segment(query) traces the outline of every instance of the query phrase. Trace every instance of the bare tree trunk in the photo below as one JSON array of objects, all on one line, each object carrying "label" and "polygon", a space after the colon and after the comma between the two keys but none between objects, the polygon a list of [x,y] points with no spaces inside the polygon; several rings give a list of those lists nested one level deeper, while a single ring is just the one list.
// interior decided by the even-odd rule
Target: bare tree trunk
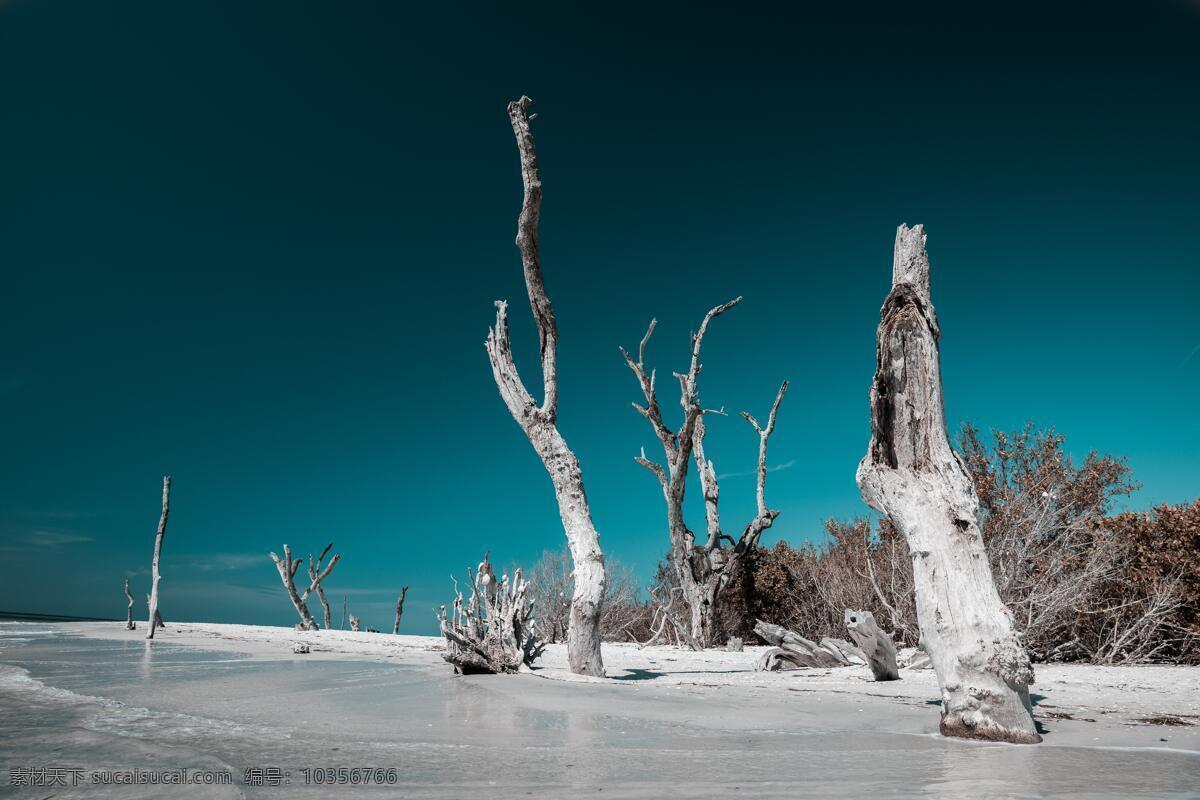
[{"label": "bare tree trunk", "polygon": [[318,559],[314,560],[310,551],[308,571],[311,586],[315,586],[318,598],[323,608],[323,621],[326,629],[331,629],[331,610],[322,581],[318,579],[318,574],[321,568],[321,564],[332,547],[331,541],[323,551]]},{"label": "bare tree trunk", "polygon": [[844,618],[850,636],[859,649],[863,651],[876,681],[899,680],[896,647],[890,636],[879,628],[871,612],[851,609],[846,609]]},{"label": "bare tree trunk", "polygon": [[572,673],[603,677],[600,622],[605,582],[604,563],[597,532],[591,517],[578,460],[557,429],[557,384],[556,351],[558,336],[556,320],[544,284],[539,255],[538,232],[542,188],[528,111],[531,100],[524,96],[507,107],[519,150],[524,193],[516,241],[522,260],[528,296],[539,334],[544,389],[543,404],[539,407],[525,387],[517,371],[509,338],[506,301],[497,301],[496,325],[489,331],[486,346],[498,390],[515,421],[520,425],[550,474],[574,565],[574,585],[568,641],[568,659]]},{"label": "bare tree trunk", "polygon": [[[639,345],[637,361],[622,348],[622,354],[640,386],[647,405],[633,404],[635,409],[648,420],[662,446],[666,467],[648,459],[644,452],[634,460],[658,478],[666,504],[671,564],[690,615],[690,640],[696,650],[717,644],[722,633],[718,611],[719,596],[735,575],[743,559],[755,549],[763,531],[771,526],[780,512],[766,508],[765,493],[767,442],[774,429],[778,408],[788,388],[787,380],[782,383],[764,428],[748,413],[741,414],[758,432],[757,513],[736,541],[721,529],[719,513],[719,487],[714,464],[703,452],[706,432],[705,414],[724,414],[723,410],[702,409],[698,392],[701,347],[710,322],[742,301],[740,297],[709,310],[693,337],[689,373],[676,375],[681,387],[680,403],[685,417],[677,432],[665,425],[656,393],[656,372],[647,373],[644,359],[646,346],[657,323],[653,319]],[[701,545],[685,523],[683,510],[689,462],[694,456],[705,501],[707,537]]]},{"label": "bare tree trunk", "polygon": [[348,596],[344,595],[343,602],[343,612],[341,622],[339,629],[344,630],[346,629],[347,618],[348,604]]},{"label": "bare tree trunk", "polygon": [[868,451],[858,468],[857,481],[864,500],[889,518],[905,537],[912,555],[918,619],[923,644],[933,663],[942,693],[941,733],[948,736],[1026,743],[1040,742],[1032,717],[1028,693],[1034,670],[996,589],[977,520],[978,498],[961,458],[952,450],[945,428],[938,341],[940,333],[930,296],[930,273],[923,226],[901,226],[896,237],[892,290],[885,301],[878,330],[877,370],[871,390],[871,438]]},{"label": "bare tree trunk", "polygon": [[129,630],[135,630],[136,626],[133,620],[132,611],[134,600],[129,588],[129,578],[127,577],[124,584],[124,592],[128,602],[126,629]]},{"label": "bare tree trunk", "polygon": [[393,635],[398,635],[401,620],[403,612],[404,601],[409,587],[405,586],[402,589],[397,601],[393,631]]},{"label": "bare tree trunk", "polygon": [[162,509],[160,519],[156,533],[153,553],[151,575],[152,581],[148,609],[149,630],[146,639],[154,639],[156,624],[159,620],[158,611],[161,549],[166,530],[169,513],[169,496],[171,481],[170,476],[164,476],[162,492]]},{"label": "bare tree trunk", "polygon": [[[324,579],[329,575],[340,560],[340,554],[335,554],[328,564],[321,570],[321,565],[332,544],[330,543],[315,562],[310,564],[308,571],[311,582],[301,595],[297,592],[294,582],[295,576],[304,562],[304,558],[294,559],[288,544],[283,544],[284,558],[280,559],[274,552],[268,554],[276,566],[286,591],[301,620],[300,625],[304,630],[318,630],[320,626],[313,618],[307,606],[308,599],[313,591],[317,591],[325,610],[325,621],[329,623],[329,607],[321,586]],[[314,561],[310,553],[310,562]]]}]

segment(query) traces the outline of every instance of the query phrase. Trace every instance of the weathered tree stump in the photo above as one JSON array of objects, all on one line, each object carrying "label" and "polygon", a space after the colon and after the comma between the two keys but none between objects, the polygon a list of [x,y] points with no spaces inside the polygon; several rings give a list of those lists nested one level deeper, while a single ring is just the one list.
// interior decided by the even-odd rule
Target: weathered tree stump
[{"label": "weathered tree stump", "polygon": [[409,586],[403,586],[397,600],[395,612],[393,631],[393,635],[398,635],[401,621],[403,613],[403,609],[406,596]]},{"label": "weathered tree stump", "polygon": [[879,629],[872,612],[848,609],[845,612],[845,623],[851,638],[866,657],[869,666],[876,681],[887,681],[899,679],[895,644],[887,633]]},{"label": "weathered tree stump", "polygon": [[497,673],[514,673],[530,665],[542,652],[544,645],[533,632],[532,619],[533,604],[520,569],[516,570],[511,582],[506,575],[498,580],[486,553],[484,559],[470,578],[472,590],[468,601],[457,588],[451,616],[447,616],[446,607],[442,606],[438,616],[442,633],[447,641],[447,650],[443,657],[460,674]]},{"label": "weathered tree stump", "polygon": [[924,228],[901,225],[895,240],[892,288],[883,305],[877,335],[877,371],[870,391],[871,439],[855,476],[864,501],[886,516],[905,537],[912,557],[918,623],[922,641],[933,663],[942,693],[941,733],[950,736],[1024,743],[1040,742],[1031,713],[1028,691],[1034,673],[1011,616],[996,588],[977,519],[978,495],[960,456],[951,449],[945,423],[939,349],[940,331],[931,299],[929,265]]}]

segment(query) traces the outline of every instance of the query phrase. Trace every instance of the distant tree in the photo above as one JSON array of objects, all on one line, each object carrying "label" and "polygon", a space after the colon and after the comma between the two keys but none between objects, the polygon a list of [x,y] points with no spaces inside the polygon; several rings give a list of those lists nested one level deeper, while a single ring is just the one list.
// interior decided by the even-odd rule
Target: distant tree
[{"label": "distant tree", "polygon": [[286,592],[301,620],[300,625],[304,630],[318,630],[320,626],[313,618],[306,604],[312,592],[317,591],[324,608],[326,627],[330,626],[330,609],[321,584],[329,575],[340,560],[340,554],[335,554],[329,562],[322,567],[325,558],[332,546],[332,541],[317,559],[313,559],[310,553],[309,584],[301,594],[295,587],[295,576],[304,562],[303,558],[295,559],[288,544],[283,545],[284,558],[280,559],[274,552],[268,553],[277,569]]},{"label": "distant tree", "polygon": [[[531,586],[532,618],[539,637],[548,644],[566,641],[570,617],[570,598],[573,593],[572,565],[569,549],[547,549],[527,572]],[[635,640],[644,627],[648,608],[641,602],[638,581],[631,567],[609,556],[606,560],[606,583],[600,627],[604,640]]]}]

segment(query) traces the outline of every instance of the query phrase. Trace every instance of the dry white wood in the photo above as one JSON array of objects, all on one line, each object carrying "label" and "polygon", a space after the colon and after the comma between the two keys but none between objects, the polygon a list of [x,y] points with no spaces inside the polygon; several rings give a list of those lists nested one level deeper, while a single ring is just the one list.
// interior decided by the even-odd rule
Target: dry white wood
[{"label": "dry white wood", "polygon": [[350,630],[356,632],[361,632],[361,622],[352,612],[349,616],[350,624]]},{"label": "dry white wood", "polygon": [[543,651],[544,645],[536,635],[532,619],[533,603],[529,593],[529,585],[523,578],[521,569],[517,569],[511,582],[506,575],[497,580],[487,553],[472,575],[468,570],[472,595],[465,601],[455,582],[455,598],[451,615],[443,605],[438,615],[440,630],[448,642],[444,659],[453,665],[457,674],[494,673],[514,673],[530,666]]},{"label": "dry white wood", "polygon": [[964,464],[951,447],[946,433],[939,359],[939,329],[930,294],[930,271],[924,226],[899,226],[895,242],[892,288],[882,308],[877,337],[877,369],[870,393],[872,439],[856,474],[863,500],[886,516],[906,538],[913,561],[917,613],[922,645],[932,660],[942,692],[941,733],[950,736],[1024,743],[1040,742],[1031,713],[1028,691],[1034,672],[1011,617],[996,589],[977,520],[978,498]]},{"label": "dry white wood", "polygon": [[331,629],[331,609],[323,585],[323,576],[319,578],[322,568],[322,563],[334,543],[330,542],[322,552],[319,558],[314,560],[310,551],[307,570],[310,578],[310,586],[315,587],[319,601],[323,608],[323,621],[326,629]]},{"label": "dry white wood", "polygon": [[404,586],[399,594],[396,605],[393,632],[394,636],[398,634],[403,611],[404,602],[409,586]]},{"label": "dry white wood", "polygon": [[539,334],[541,367],[543,378],[543,403],[538,406],[518,374],[510,343],[506,301],[496,301],[496,320],[487,337],[486,347],[497,388],[508,409],[529,440],[550,475],[574,566],[574,585],[568,634],[568,661],[571,672],[603,678],[600,622],[605,585],[605,568],[598,535],[590,513],[579,461],[557,428],[557,323],[543,279],[538,242],[538,226],[542,193],[540,172],[530,126],[529,98],[524,96],[507,106],[519,153],[524,194],[516,241],[521,256],[528,297]]},{"label": "dry white wood", "polygon": [[124,583],[124,592],[127,599],[127,615],[126,630],[136,630],[136,623],[133,621],[132,612],[134,600],[129,588],[129,578],[127,577]]},{"label": "dry white wood", "polygon": [[162,488],[162,510],[156,533],[151,568],[151,590],[148,601],[148,625],[149,629],[146,639],[154,639],[156,625],[162,625],[158,611],[160,574],[160,562],[162,546],[165,535],[169,513],[169,497],[171,482],[171,476],[164,476]]},{"label": "dry white wood", "polygon": [[854,663],[866,663],[866,657],[854,646],[847,642],[827,638],[818,643],[779,626],[759,620],[755,626],[755,633],[775,648],[764,653],[755,668],[761,671],[768,671],[801,667],[813,667],[824,668],[850,665]]},{"label": "dry white wood", "polygon": [[[705,409],[700,404],[698,382],[702,344],[711,321],[742,301],[740,297],[709,310],[692,338],[689,372],[675,375],[681,387],[680,402],[684,417],[679,428],[674,431],[665,424],[656,391],[656,371],[646,369],[645,350],[657,324],[653,319],[639,344],[636,361],[623,347],[621,351],[642,392],[646,405],[632,404],[636,411],[648,421],[663,449],[664,465],[646,458],[644,451],[634,460],[658,478],[666,506],[672,568],[691,618],[689,636],[693,648],[701,649],[717,643],[721,635],[718,610],[721,593],[731,581],[744,558],[754,551],[764,530],[770,527],[780,512],[767,508],[765,498],[767,442],[774,430],[778,409],[789,384],[784,380],[772,406],[766,426],[745,411],[741,415],[753,426],[760,440],[756,487],[757,513],[736,541],[722,530],[719,509],[720,491],[715,466],[705,453],[706,414],[723,414],[723,410]],[[689,463],[694,458],[705,502],[707,538],[699,545],[685,522],[683,511]]]},{"label": "dry white wood", "polygon": [[328,603],[323,591],[322,584],[340,560],[340,554],[336,554],[322,569],[322,562],[332,546],[331,542],[322,553],[320,558],[314,561],[310,553],[310,565],[308,571],[310,583],[301,595],[295,587],[295,576],[304,562],[303,558],[294,558],[288,544],[283,545],[284,558],[280,559],[274,552],[270,552],[269,556],[276,566],[286,592],[301,620],[300,625],[302,630],[318,630],[320,626],[312,616],[306,604],[311,594],[316,590],[324,608],[326,625],[330,623]]},{"label": "dry white wood", "polygon": [[897,655],[895,644],[889,635],[879,628],[871,612],[862,610],[847,609],[843,617],[850,636],[857,646],[865,655],[869,666],[876,681],[898,680]]}]

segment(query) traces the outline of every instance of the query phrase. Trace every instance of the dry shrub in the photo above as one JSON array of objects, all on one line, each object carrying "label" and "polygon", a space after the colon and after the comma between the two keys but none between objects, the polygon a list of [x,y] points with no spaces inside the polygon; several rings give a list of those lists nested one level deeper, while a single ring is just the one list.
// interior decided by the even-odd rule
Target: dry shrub
[{"label": "dry shrub", "polygon": [[[1064,437],[1052,430],[1039,430],[1030,425],[1012,434],[993,430],[990,444],[969,424],[959,435],[959,448],[980,498],[981,528],[999,593],[1014,616],[1032,657],[1038,660],[1089,660],[1106,664],[1157,660],[1200,661],[1200,503],[1160,507],[1149,513],[1109,514],[1113,499],[1135,490],[1126,460],[1091,452],[1077,466],[1063,449]],[[728,590],[725,627],[731,634],[748,636],[757,617],[811,636],[841,635],[844,608],[868,608],[900,644],[916,645],[919,638],[915,617],[911,564],[903,537],[884,519],[873,528],[863,519],[846,522],[828,520],[823,542],[793,547],[783,542],[756,554]]]}]

